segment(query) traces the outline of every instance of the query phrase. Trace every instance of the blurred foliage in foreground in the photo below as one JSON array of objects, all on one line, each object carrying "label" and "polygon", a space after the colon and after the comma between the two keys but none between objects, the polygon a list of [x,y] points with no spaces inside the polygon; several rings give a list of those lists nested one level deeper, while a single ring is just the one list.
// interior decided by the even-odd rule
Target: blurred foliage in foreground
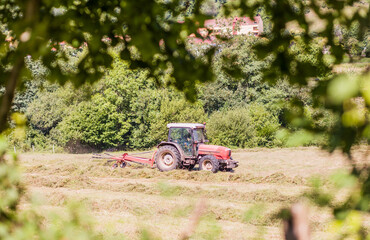
[{"label": "blurred foliage in foreground", "polygon": [[6,145],[6,139],[3,137],[0,138],[0,239],[15,239],[20,240],[33,239],[36,235],[38,239],[107,239],[109,238],[100,236],[91,230],[92,226],[91,218],[86,215],[79,204],[73,203],[68,206],[68,211],[61,215],[56,214],[49,216],[48,223],[44,225],[45,217],[39,214],[36,210],[31,208],[26,210],[20,209],[20,203],[21,197],[25,197],[24,193],[25,189],[20,180],[20,172],[18,168],[17,157],[18,156],[14,155],[5,159]]},{"label": "blurred foliage in foreground", "polygon": [[[63,1],[44,1],[40,0],[20,1],[8,1],[4,0],[0,9],[1,31],[5,40],[5,33],[14,38],[11,43],[2,41],[0,50],[0,84],[5,90],[1,96],[0,115],[0,132],[7,128],[9,113],[16,88],[24,85],[23,77],[26,76],[25,58],[29,55],[34,59],[40,59],[47,70],[49,78],[63,84],[70,80],[76,87],[86,82],[94,82],[104,75],[104,70],[111,65],[113,59],[107,50],[112,46],[121,46],[120,57],[129,62],[130,69],[139,67],[148,69],[147,74],[157,82],[175,86],[184,92],[187,98],[194,101],[196,97],[196,83],[211,81],[213,74],[209,69],[217,45],[204,51],[203,57],[197,57],[187,46],[187,37],[191,33],[197,33],[198,26],[207,16],[200,11],[202,1]],[[369,165],[361,166],[352,161],[351,149],[354,144],[362,140],[370,141],[369,109],[370,105],[370,77],[369,68],[355,76],[333,73],[333,65],[342,63],[346,55],[352,60],[354,54],[358,54],[358,43],[368,36],[369,3],[361,1],[281,1],[228,1],[221,9],[223,16],[244,15],[254,16],[258,12],[263,12],[272,20],[268,33],[264,39],[253,47],[260,61],[269,59],[269,65],[263,72],[262,81],[278,84],[283,80],[290,84],[307,87],[313,108],[327,110],[337,116],[335,124],[330,128],[314,123],[321,115],[306,114],[306,103],[298,98],[292,100],[285,115],[292,128],[280,134],[293,144],[306,142],[323,134],[328,134],[329,138],[325,145],[332,151],[338,147],[348,155],[353,167],[352,174],[358,181],[353,192],[337,206],[330,206],[330,201],[322,202],[334,209],[334,215],[339,223],[348,223],[357,232],[361,231],[357,223],[357,213],[370,211],[362,206],[369,203],[370,196],[369,177]],[[20,213],[16,208],[20,189],[14,176],[6,175],[13,172],[14,166],[9,165],[3,172],[1,198],[2,208],[0,217],[4,217],[4,225],[1,232],[18,238],[34,228],[26,228],[33,221],[25,221],[17,225]],[[224,71],[235,77],[242,78],[244,64],[236,65],[239,60],[239,52],[235,51],[223,59],[222,64]],[[66,68],[70,60],[64,51],[59,51],[62,40],[76,48],[86,44],[86,50],[72,68]],[[113,114],[112,105],[103,105],[102,96],[98,95],[92,99],[98,106],[114,115],[112,119],[113,127],[108,123],[105,130],[108,132],[117,124],[123,125],[122,134],[129,129],[121,121],[121,113]],[[80,109],[92,113],[98,109],[81,104]],[[72,116],[68,119],[75,124],[83,124]],[[20,116],[15,116],[14,122],[23,121]],[[359,238],[367,239],[366,234],[358,234]],[[114,96],[107,95],[112,101],[116,101]],[[36,230],[35,234],[40,236],[42,231]],[[75,134],[80,129],[71,129]]]}]

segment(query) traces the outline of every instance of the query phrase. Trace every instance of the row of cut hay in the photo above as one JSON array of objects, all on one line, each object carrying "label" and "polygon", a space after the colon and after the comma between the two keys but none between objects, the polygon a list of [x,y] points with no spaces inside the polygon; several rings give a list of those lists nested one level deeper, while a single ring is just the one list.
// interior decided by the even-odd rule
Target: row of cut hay
[{"label": "row of cut hay", "polygon": [[38,164],[25,167],[25,173],[40,173],[46,175],[54,174],[63,176],[68,175],[82,175],[92,177],[120,177],[138,179],[142,178],[147,179],[152,179],[187,180],[203,182],[243,182],[259,184],[266,183],[283,184],[304,185],[308,182],[303,178],[298,176],[290,177],[281,172],[276,172],[266,176],[257,176],[250,173],[239,173],[219,172],[215,174],[209,172],[193,170],[195,171],[179,170],[175,170],[167,172],[161,172],[157,169],[152,169],[148,167],[127,167],[123,169],[120,168],[113,170],[109,167],[101,164],[92,163],[81,165],[78,163],[69,163],[63,164],[54,165],[53,164],[46,166],[42,164]]},{"label": "row of cut hay", "polygon": [[28,185],[40,187],[59,188],[84,189],[92,189],[104,191],[131,193],[129,192],[142,193],[149,195],[172,196],[200,197],[217,199],[231,201],[241,201],[250,203],[261,202],[290,203],[298,201],[299,197],[295,195],[290,195],[284,194],[276,188],[259,190],[259,189],[244,192],[236,190],[238,188],[229,188],[226,186],[221,188],[211,189],[199,186],[188,186],[172,184],[168,184],[164,182],[146,183],[127,183],[123,182],[119,183],[115,182],[100,182],[95,179],[79,175],[65,177],[57,176],[24,175],[24,180]]}]

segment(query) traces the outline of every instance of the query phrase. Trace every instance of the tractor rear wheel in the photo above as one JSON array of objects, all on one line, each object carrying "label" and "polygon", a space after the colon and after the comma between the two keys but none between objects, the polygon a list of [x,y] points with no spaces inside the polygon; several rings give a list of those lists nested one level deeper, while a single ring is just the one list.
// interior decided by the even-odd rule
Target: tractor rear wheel
[{"label": "tractor rear wheel", "polygon": [[168,145],[166,145],[159,148],[155,156],[155,159],[157,167],[160,171],[168,171],[173,170],[177,168],[180,162],[181,157],[179,152],[175,147]]},{"label": "tractor rear wheel", "polygon": [[199,169],[202,170],[210,171],[214,173],[216,173],[219,169],[219,162],[215,156],[211,155],[206,155],[201,158],[199,162]]}]

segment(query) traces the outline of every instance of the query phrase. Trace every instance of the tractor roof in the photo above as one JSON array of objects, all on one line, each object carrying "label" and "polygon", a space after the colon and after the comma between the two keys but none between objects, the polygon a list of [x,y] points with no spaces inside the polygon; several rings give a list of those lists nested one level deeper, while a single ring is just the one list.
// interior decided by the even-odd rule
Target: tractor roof
[{"label": "tractor roof", "polygon": [[191,129],[200,128],[205,128],[205,125],[204,124],[194,123],[170,123],[166,125],[168,126],[166,127],[171,128],[175,127],[180,128],[193,128]]}]

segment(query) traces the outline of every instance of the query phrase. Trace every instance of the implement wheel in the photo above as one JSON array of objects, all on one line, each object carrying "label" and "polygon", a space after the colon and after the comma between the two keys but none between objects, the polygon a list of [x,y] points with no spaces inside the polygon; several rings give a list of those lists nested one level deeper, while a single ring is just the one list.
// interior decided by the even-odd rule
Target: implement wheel
[{"label": "implement wheel", "polygon": [[125,168],[127,165],[127,163],[123,161],[123,162],[120,163],[120,166],[121,168]]},{"label": "implement wheel", "polygon": [[199,169],[201,170],[210,171],[214,173],[216,173],[219,169],[219,162],[215,156],[211,155],[206,155],[201,158],[199,162]]},{"label": "implement wheel", "polygon": [[177,168],[180,162],[181,157],[179,152],[175,147],[168,145],[159,148],[155,156],[155,159],[157,167],[160,171],[168,171],[173,170]]}]

